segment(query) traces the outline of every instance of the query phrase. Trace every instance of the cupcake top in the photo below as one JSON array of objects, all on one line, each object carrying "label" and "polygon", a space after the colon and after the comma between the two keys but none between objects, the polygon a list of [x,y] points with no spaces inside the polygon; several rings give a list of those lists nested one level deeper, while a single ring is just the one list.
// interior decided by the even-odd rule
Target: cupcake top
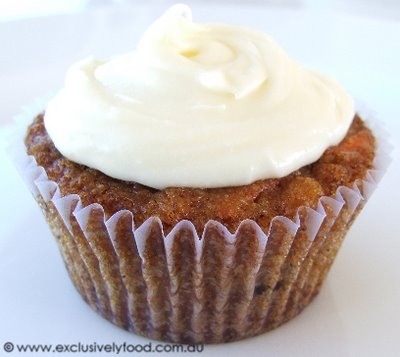
[{"label": "cupcake top", "polygon": [[265,34],[240,27],[221,25],[199,25],[192,22],[190,9],[184,5],[176,5],[169,10],[146,31],[134,52],[118,56],[106,62],[88,58],[74,65],[68,71],[64,87],[48,105],[44,118],[46,129],[58,150],[68,159],[96,169],[114,178],[137,182],[154,188],[177,187],[219,187],[245,185],[260,179],[283,177],[300,168],[317,160],[328,147],[339,143],[345,135],[354,116],[353,100],[334,80],[305,69],[288,57],[276,43]]}]

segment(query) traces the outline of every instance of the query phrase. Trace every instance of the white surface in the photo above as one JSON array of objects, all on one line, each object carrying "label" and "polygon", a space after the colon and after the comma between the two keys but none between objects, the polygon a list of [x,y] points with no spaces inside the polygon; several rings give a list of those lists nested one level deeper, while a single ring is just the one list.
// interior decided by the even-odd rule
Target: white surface
[{"label": "white surface", "polygon": [[[305,311],[292,321],[272,332],[240,342],[223,345],[207,346],[201,355],[212,356],[227,354],[238,356],[398,356],[400,352],[400,243],[397,227],[400,173],[399,151],[400,135],[400,116],[399,103],[400,23],[389,20],[313,10],[268,8],[214,7],[208,9],[199,5],[194,8],[195,16],[201,20],[222,21],[253,26],[272,34],[293,57],[304,64],[335,76],[351,93],[371,107],[385,123],[395,148],[392,154],[393,160],[388,172],[350,232],[319,296]],[[39,210],[5,154],[1,151],[0,193],[3,203],[0,208],[0,355],[3,355],[3,344],[8,341],[21,344],[26,343],[117,343],[146,344],[148,340],[128,333],[103,320],[82,301],[69,281],[55,243],[48,230]],[[0,95],[2,99],[0,123],[5,126],[22,105],[60,86],[65,68],[73,61],[91,53],[99,57],[125,51],[134,45],[138,35],[161,10],[138,7],[132,13],[125,8],[110,10],[104,7],[92,10],[88,13],[0,24],[0,41],[2,48],[0,59]],[[1,132],[2,143],[6,129],[2,127]]]}]

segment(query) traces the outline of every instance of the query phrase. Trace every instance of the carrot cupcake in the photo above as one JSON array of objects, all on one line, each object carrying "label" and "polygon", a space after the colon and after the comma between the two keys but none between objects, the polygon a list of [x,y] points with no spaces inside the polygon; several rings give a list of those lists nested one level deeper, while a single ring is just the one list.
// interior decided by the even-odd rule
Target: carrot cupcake
[{"label": "carrot cupcake", "polygon": [[64,88],[48,103],[44,113],[38,114],[27,130],[25,141],[34,196],[40,205],[58,243],[71,279],[86,302],[107,319],[127,330],[150,338],[183,343],[212,343],[232,341],[259,334],[276,327],[298,314],[317,294],[346,233],[365,202],[363,181],[374,166],[376,155],[376,138],[354,110],[353,100],[336,81],[307,70],[289,58],[277,44],[265,34],[235,26],[194,24],[188,6],[178,5],[173,7],[146,31],[134,52],[104,62],[90,58],[73,65],[67,74]]}]

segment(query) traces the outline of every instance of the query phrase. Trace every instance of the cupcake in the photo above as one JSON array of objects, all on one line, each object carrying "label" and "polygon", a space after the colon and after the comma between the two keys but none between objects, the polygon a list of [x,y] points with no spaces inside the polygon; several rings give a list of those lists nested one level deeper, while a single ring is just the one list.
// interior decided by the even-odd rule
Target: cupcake
[{"label": "cupcake", "polygon": [[375,185],[373,177],[378,155],[376,137],[354,109],[353,100],[338,83],[327,77],[307,70],[295,62],[267,35],[241,27],[192,23],[190,9],[182,4],[171,8],[146,31],[134,52],[117,56],[106,62],[90,58],[73,65],[67,73],[64,87],[33,120],[25,134],[26,163],[24,173],[57,241],[71,279],[84,300],[103,317],[125,329],[153,339],[183,343],[217,343],[237,340],[270,330],[293,318],[316,296],[348,230]]}]

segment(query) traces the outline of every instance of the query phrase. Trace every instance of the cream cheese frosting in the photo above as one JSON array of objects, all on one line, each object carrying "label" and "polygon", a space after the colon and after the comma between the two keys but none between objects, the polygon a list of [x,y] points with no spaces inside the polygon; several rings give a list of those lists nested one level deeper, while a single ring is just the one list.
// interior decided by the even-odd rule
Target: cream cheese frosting
[{"label": "cream cheese frosting", "polygon": [[268,35],[242,27],[214,24],[193,24],[190,9],[184,5],[174,5],[146,31],[134,52],[117,56],[106,62],[88,58],[73,65],[67,73],[64,88],[49,102],[45,115],[45,126],[57,149],[70,160],[97,169],[114,178],[136,182],[159,189],[174,186],[208,188],[249,184],[259,179],[283,177],[303,166],[316,161],[329,146],[337,144],[344,138],[354,116],[353,100],[336,81],[317,73],[307,70],[287,56]]}]

